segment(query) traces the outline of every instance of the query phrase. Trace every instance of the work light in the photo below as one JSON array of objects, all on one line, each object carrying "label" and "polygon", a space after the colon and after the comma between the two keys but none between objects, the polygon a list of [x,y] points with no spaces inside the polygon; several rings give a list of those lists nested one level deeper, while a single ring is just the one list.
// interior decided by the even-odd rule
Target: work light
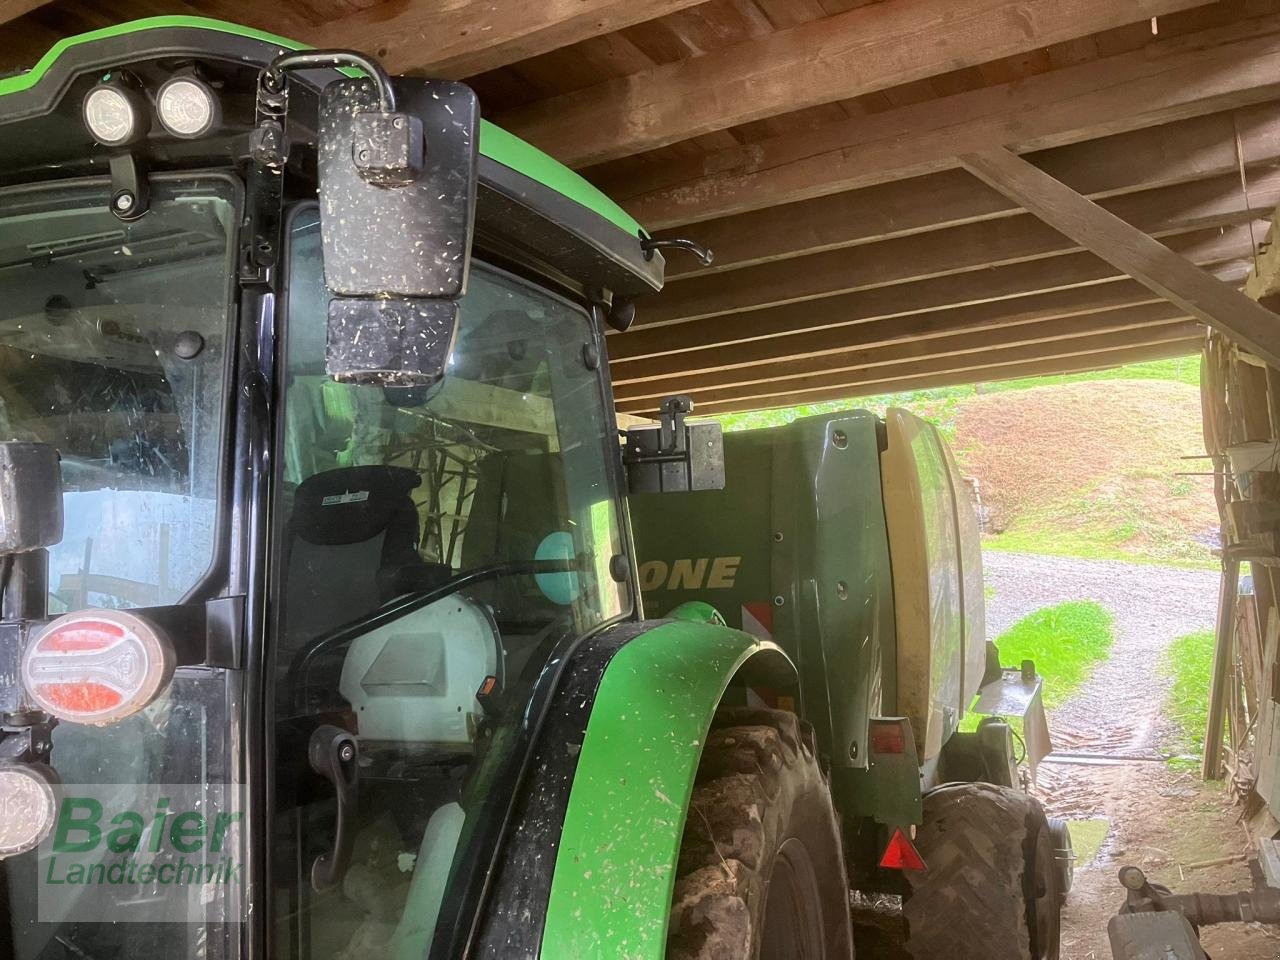
[{"label": "work light", "polygon": [[0,860],[32,850],[48,835],[56,819],[58,778],[51,768],[43,764],[5,762],[0,764]]},{"label": "work light", "polygon": [[109,146],[120,146],[134,143],[146,136],[150,126],[150,119],[145,97],[140,90],[118,78],[109,76],[93,87],[86,96],[82,106],[84,122],[89,131],[99,143]]},{"label": "work light", "polygon": [[158,117],[165,130],[176,137],[190,139],[205,135],[216,126],[219,119],[219,102],[213,90],[198,78],[183,75],[169,79],[157,90],[156,101]]}]

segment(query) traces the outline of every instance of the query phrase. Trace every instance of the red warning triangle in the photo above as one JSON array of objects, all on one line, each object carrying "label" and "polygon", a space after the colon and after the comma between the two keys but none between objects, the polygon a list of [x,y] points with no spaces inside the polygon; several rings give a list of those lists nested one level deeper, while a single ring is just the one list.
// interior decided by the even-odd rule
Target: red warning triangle
[{"label": "red warning triangle", "polygon": [[925,871],[927,866],[911,841],[900,828],[896,828],[880,861],[880,867],[887,869],[921,871]]}]

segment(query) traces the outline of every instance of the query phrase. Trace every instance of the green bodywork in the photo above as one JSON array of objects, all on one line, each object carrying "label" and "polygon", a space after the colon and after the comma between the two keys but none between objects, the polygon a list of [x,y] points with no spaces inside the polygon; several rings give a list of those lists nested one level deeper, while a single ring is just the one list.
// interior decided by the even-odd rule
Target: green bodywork
[{"label": "green bodywork", "polygon": [[731,625],[771,637],[796,661],[801,681],[801,714],[814,725],[821,752],[830,758],[833,790],[838,807],[848,815],[869,815],[886,807],[876,794],[891,791],[896,805],[906,793],[920,794],[914,772],[905,790],[868,776],[868,718],[895,713],[896,647],[890,559],[881,488],[879,419],[866,411],[804,419],[776,428],[727,434],[724,439],[726,484],[724,490],[630,497],[630,506],[646,614],[659,617],[696,599],[712,603]]},{"label": "green bodywork", "polygon": [[[580,176],[531,145],[491,123],[482,120],[479,149],[481,154],[542,184],[594,212],[631,236],[647,236],[640,225],[618,205]],[[0,97],[34,87],[56,62],[72,47],[118,36],[165,28],[191,28],[231,34],[261,41],[286,49],[306,49],[306,45],[269,33],[214,19],[186,16],[158,16],[104,28],[58,41],[28,72],[0,80]]]},{"label": "green bodywork", "polygon": [[711,720],[731,681],[748,667],[758,667],[774,681],[793,671],[778,647],[737,630],[694,620],[679,620],[660,625],[634,638],[615,654],[601,679],[580,752],[555,865],[541,952],[543,958],[661,958],[665,952],[668,916],[684,822],[703,745]]}]

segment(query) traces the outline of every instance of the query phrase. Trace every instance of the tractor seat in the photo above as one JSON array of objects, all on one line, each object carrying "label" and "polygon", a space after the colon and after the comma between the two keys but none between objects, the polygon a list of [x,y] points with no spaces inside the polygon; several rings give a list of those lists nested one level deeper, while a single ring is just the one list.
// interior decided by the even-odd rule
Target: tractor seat
[{"label": "tractor seat", "polygon": [[343,467],[310,476],[297,488],[285,538],[288,556],[284,589],[286,646],[292,651],[312,639],[371,612],[398,596],[427,589],[446,581],[452,575],[448,565],[427,563],[418,554],[419,522],[411,493],[422,481],[418,473],[410,469],[383,465]]}]

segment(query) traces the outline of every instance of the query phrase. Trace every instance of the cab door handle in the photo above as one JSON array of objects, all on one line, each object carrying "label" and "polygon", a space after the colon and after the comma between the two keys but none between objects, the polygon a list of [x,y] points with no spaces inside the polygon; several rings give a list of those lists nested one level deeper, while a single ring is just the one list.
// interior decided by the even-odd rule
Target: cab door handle
[{"label": "cab door handle", "polygon": [[351,733],[334,725],[325,724],[318,727],[311,736],[308,748],[308,758],[312,769],[334,785],[337,802],[336,825],[333,850],[317,857],[312,864],[311,881],[313,889],[319,892],[330,888],[339,882],[350,864],[353,845],[354,822],[357,815],[359,743]]}]

